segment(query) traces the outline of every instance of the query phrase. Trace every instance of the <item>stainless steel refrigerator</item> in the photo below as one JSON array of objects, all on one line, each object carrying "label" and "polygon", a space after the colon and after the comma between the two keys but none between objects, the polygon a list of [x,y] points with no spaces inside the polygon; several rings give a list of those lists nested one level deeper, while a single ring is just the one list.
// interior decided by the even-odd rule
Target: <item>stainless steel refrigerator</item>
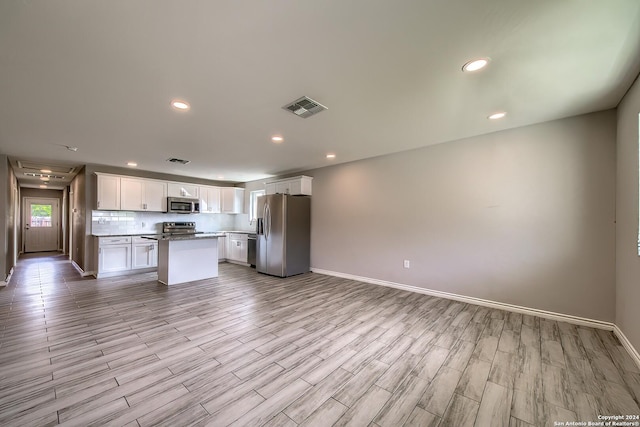
[{"label": "stainless steel refrigerator", "polygon": [[282,277],[286,277],[303,273],[310,271],[310,196],[296,196],[281,194],[258,196],[257,207],[257,239],[256,270],[261,273]]}]

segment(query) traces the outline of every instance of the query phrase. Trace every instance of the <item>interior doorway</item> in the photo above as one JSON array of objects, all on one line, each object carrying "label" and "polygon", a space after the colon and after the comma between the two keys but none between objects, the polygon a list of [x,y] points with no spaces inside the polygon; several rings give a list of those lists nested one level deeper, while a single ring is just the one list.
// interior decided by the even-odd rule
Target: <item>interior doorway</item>
[{"label": "interior doorway", "polygon": [[24,252],[34,252],[55,251],[59,250],[60,219],[60,213],[59,199],[51,198],[38,198],[24,197],[23,217],[24,231],[23,237],[24,245]]}]

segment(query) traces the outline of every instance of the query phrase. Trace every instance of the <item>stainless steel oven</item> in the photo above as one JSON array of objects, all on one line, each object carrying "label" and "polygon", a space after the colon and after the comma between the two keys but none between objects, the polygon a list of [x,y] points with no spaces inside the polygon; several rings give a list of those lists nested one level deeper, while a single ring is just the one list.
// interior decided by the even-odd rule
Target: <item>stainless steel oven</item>
[{"label": "stainless steel oven", "polygon": [[167,213],[200,213],[200,203],[198,199],[185,198],[173,197],[167,197]]}]

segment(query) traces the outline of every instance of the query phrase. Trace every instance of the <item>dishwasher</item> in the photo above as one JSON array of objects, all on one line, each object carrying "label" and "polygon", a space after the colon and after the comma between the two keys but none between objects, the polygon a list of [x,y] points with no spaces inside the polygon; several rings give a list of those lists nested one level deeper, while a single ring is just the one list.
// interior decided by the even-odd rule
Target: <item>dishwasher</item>
[{"label": "dishwasher", "polygon": [[254,233],[250,234],[249,233],[247,237],[248,249],[248,258],[247,262],[252,266],[250,267],[255,267],[256,265],[256,255],[257,235]]}]

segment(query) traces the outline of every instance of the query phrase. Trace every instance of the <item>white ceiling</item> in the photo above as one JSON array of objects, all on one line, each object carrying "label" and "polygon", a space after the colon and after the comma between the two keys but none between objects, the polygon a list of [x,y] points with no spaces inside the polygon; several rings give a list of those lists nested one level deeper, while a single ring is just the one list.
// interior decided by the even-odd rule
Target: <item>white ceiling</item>
[{"label": "white ceiling", "polygon": [[[245,181],[401,151],[496,131],[615,107],[640,70],[640,2],[636,0],[424,0],[408,1],[356,0],[294,1],[290,0],[200,1],[150,0],[3,0],[0,4],[0,153],[15,159],[37,158],[64,164],[93,163],[118,166],[137,160],[139,169],[203,178]],[[304,120],[280,108],[305,94],[330,108]],[[481,55],[493,59],[487,69],[474,74],[460,72],[463,63]],[[171,98],[183,98],[193,106],[190,112],[177,112],[169,106]],[[497,109],[509,112],[504,120],[490,122],[486,117]],[[185,167],[165,162],[171,156],[191,160]],[[269,138],[280,133],[286,141],[276,146]],[[338,154],[332,162],[324,157],[329,151]],[[64,146],[78,147],[74,153]]]}]

